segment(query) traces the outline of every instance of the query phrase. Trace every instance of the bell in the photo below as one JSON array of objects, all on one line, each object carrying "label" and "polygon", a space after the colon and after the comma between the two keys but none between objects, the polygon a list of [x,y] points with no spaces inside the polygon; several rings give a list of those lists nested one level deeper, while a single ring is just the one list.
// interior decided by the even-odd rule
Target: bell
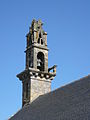
[{"label": "bell", "polygon": [[40,64],[41,60],[39,58],[37,61],[37,66],[40,67]]},{"label": "bell", "polygon": [[40,62],[38,62],[37,64],[38,68],[40,66]]}]

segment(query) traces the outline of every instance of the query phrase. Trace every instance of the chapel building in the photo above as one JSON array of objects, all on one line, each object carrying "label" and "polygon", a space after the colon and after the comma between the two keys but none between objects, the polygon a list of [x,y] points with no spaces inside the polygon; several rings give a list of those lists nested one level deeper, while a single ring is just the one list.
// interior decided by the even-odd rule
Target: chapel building
[{"label": "chapel building", "polygon": [[27,35],[26,36],[27,40],[26,51],[25,49],[26,59],[26,63],[25,70],[24,70],[20,73],[17,76],[22,83],[22,108],[15,114],[8,120],[90,120],[90,75],[89,75],[78,80],[65,86],[59,88],[53,91],[51,91],[51,83],[54,78],[56,75],[56,65],[50,68],[48,68],[48,49],[49,51],[47,44],[47,33],[42,29],[43,24],[41,20],[36,21],[35,19],[34,19],[31,24],[31,26]]}]

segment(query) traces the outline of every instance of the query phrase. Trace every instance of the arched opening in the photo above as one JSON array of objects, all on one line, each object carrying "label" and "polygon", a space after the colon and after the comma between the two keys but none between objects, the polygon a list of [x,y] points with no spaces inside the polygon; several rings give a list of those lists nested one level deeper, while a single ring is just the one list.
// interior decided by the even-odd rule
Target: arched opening
[{"label": "arched opening", "polygon": [[40,45],[40,38],[38,38],[38,42]]},{"label": "arched opening", "polygon": [[41,31],[39,34],[39,38],[41,38]]},{"label": "arched opening", "polygon": [[39,34],[38,43],[42,45],[43,45],[43,41],[41,31]]},{"label": "arched opening", "polygon": [[37,69],[41,70],[39,71],[44,71],[44,54],[41,52],[40,51],[37,55]]},{"label": "arched opening", "polygon": [[43,45],[43,40],[41,38],[41,45]]},{"label": "arched opening", "polygon": [[28,98],[28,83],[26,83],[26,98]]},{"label": "arched opening", "polygon": [[41,33],[39,33],[38,43],[40,44],[41,43],[40,39],[41,41]]}]

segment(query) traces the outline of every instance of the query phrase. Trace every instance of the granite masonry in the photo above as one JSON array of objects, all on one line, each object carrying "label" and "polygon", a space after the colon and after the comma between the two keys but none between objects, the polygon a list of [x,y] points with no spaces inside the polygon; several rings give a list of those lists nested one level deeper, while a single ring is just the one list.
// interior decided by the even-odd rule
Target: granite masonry
[{"label": "granite masonry", "polygon": [[[47,39],[47,33],[42,29],[43,24],[41,20],[36,21],[35,18],[32,22],[31,27],[29,29],[29,33],[26,35],[27,39],[27,44],[25,52],[26,54],[26,67],[24,71],[17,75],[17,76],[22,82],[23,95],[22,98],[22,106],[26,105],[30,103],[34,100],[41,95],[42,95],[51,91],[51,82],[56,75],[56,65],[50,68],[48,68],[48,56]],[[50,72],[50,70],[53,70],[53,72]]]},{"label": "granite masonry", "polygon": [[[53,91],[51,91],[51,82],[56,75],[56,65],[50,68],[48,68],[48,57],[47,38],[47,34],[42,28],[43,22],[42,24],[41,20],[35,21],[37,20],[33,20],[31,26],[29,30],[29,32],[26,37],[27,37],[27,44],[25,54],[26,52],[26,67],[24,71],[23,71],[19,74],[17,76],[22,82],[22,94],[23,92],[22,99],[22,106],[23,106],[17,113],[12,116],[9,120],[90,120],[90,75],[87,76],[82,78],[81,79],[67,85],[59,88]],[[50,71],[53,70],[52,72]]]},{"label": "granite masonry", "polygon": [[12,116],[10,120],[90,120],[90,75],[76,81],[72,83],[57,89],[55,91],[51,91],[51,92],[40,96],[34,101],[30,104],[29,105],[24,107],[20,110],[14,115]]}]

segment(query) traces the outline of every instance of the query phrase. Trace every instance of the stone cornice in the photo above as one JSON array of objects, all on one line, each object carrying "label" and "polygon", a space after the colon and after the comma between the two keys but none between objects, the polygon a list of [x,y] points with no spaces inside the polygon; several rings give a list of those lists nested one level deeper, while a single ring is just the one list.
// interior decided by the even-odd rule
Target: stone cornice
[{"label": "stone cornice", "polygon": [[41,49],[43,49],[49,51],[49,47],[48,49],[47,46],[40,45],[34,44],[32,44],[32,45],[27,48],[26,48],[25,52],[30,49],[34,47]]},{"label": "stone cornice", "polygon": [[40,78],[50,79],[48,80],[53,80],[56,75],[56,73],[47,72],[41,71],[37,70],[39,69],[30,68],[28,69],[27,69],[23,71],[19,74],[16,76],[22,81],[26,79],[33,78],[34,77],[35,79],[38,75]]}]

